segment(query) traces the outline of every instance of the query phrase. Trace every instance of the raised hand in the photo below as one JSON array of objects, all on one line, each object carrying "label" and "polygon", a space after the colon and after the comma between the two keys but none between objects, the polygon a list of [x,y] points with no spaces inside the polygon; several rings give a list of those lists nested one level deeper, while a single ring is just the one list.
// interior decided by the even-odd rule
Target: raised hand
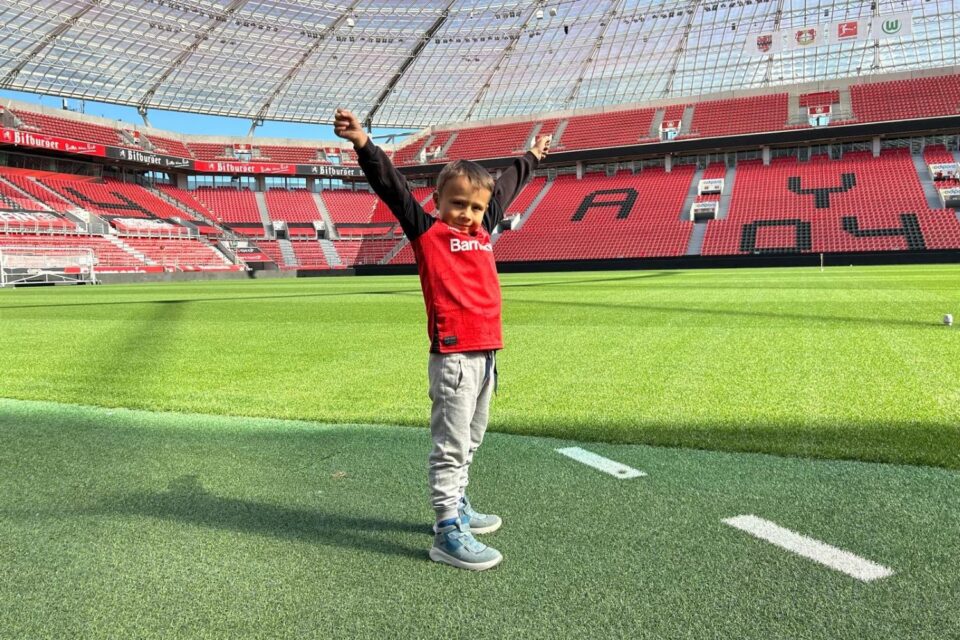
[{"label": "raised hand", "polygon": [[538,136],[530,151],[541,161],[549,152],[549,147],[553,136],[547,135],[545,136]]},{"label": "raised hand", "polygon": [[334,133],[339,137],[351,141],[357,150],[367,144],[368,136],[357,118],[350,110],[338,108],[335,112],[334,123]]}]

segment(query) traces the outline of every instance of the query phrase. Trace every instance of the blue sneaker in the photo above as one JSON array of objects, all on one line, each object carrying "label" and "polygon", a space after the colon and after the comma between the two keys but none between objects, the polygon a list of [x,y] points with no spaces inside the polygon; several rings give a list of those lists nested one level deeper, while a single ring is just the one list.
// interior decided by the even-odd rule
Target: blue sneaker
[{"label": "blue sneaker", "polygon": [[469,527],[458,518],[441,522],[434,527],[435,535],[434,544],[429,553],[430,558],[434,561],[448,564],[457,568],[480,571],[494,567],[502,561],[502,555],[495,549],[481,543],[474,538]]},{"label": "blue sneaker", "polygon": [[471,532],[475,534],[482,534],[491,533],[499,529],[503,523],[499,516],[491,514],[482,514],[475,511],[472,507],[468,498],[465,494],[461,499],[458,511],[460,519],[469,527]]}]

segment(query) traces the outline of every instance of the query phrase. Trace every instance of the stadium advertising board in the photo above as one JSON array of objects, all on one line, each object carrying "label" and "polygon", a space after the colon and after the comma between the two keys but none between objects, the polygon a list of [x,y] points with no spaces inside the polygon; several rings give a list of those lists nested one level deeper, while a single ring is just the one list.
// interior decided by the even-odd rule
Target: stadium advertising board
[{"label": "stadium advertising board", "polygon": [[108,147],[106,155],[108,158],[165,168],[180,168],[187,169],[191,168],[192,163],[189,159],[155,153],[142,150]]},{"label": "stadium advertising board", "polygon": [[287,163],[247,162],[217,161],[199,161],[194,161],[193,169],[200,172],[215,173],[240,174],[261,174],[284,175],[294,175],[296,171],[296,165]]},{"label": "stadium advertising board", "polygon": [[960,172],[960,164],[956,163],[937,163],[933,164],[929,164],[928,167],[931,176],[934,180],[953,179],[957,177]]},{"label": "stadium advertising board", "polygon": [[140,218],[113,218],[111,222],[119,230],[132,232],[149,233],[157,233],[187,235],[190,230],[161,220]]},{"label": "stadium advertising board", "polygon": [[723,192],[724,181],[723,177],[718,179],[704,179],[699,181],[698,190],[698,195],[711,194],[719,194]]},{"label": "stadium advertising board", "polygon": [[192,167],[195,171],[209,173],[235,174],[291,175],[325,177],[362,177],[362,172],[359,167],[348,167],[332,165],[323,165],[257,162],[205,161],[194,161]]},{"label": "stadium advertising board", "polygon": [[8,144],[82,155],[104,157],[107,149],[102,145],[42,134],[5,128],[0,128],[0,142]]},{"label": "stadium advertising board", "polygon": [[939,191],[941,199],[945,208],[951,208],[960,207],[960,187],[951,187],[953,188],[941,189]]},{"label": "stadium advertising board", "polygon": [[321,177],[362,177],[362,170],[358,167],[350,167],[330,165],[297,165],[297,175],[309,175]]},{"label": "stadium advertising board", "polygon": [[75,229],[75,226],[68,221],[54,214],[45,212],[4,211],[0,211],[0,228],[9,227],[41,227],[45,228],[54,227],[66,229]]},{"label": "stadium advertising board", "polygon": [[715,219],[718,211],[718,203],[713,201],[708,202],[703,202],[693,203],[690,212],[690,219],[694,221],[699,221]]}]

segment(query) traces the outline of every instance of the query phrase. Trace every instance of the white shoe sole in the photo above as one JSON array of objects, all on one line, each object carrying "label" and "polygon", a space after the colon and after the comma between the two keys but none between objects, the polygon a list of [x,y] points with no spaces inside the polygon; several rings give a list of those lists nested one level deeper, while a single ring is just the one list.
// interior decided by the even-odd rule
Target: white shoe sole
[{"label": "white shoe sole", "polygon": [[433,546],[430,550],[429,555],[432,561],[443,563],[459,568],[468,570],[479,571],[487,570],[496,566],[502,561],[503,557],[500,555],[493,559],[482,563],[469,563],[458,559]]},{"label": "white shoe sole", "polygon": [[492,533],[496,531],[500,528],[502,524],[502,520],[498,519],[494,525],[483,528],[477,528],[471,525],[470,526],[470,531],[475,534],[485,534]]}]

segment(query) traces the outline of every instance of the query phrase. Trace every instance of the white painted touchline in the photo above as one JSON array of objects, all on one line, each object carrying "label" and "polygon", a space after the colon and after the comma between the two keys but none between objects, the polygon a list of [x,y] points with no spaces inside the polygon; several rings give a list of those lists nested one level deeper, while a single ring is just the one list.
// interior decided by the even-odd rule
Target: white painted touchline
[{"label": "white painted touchline", "polygon": [[557,452],[568,457],[618,478],[625,479],[645,476],[648,474],[620,463],[603,457],[591,452],[578,447],[565,448],[556,449]]},{"label": "white painted touchline", "polygon": [[722,521],[726,524],[792,552],[863,581],[868,582],[893,575],[893,570],[860,557],[854,554],[802,535],[782,527],[772,522],[753,515],[741,515]]}]

